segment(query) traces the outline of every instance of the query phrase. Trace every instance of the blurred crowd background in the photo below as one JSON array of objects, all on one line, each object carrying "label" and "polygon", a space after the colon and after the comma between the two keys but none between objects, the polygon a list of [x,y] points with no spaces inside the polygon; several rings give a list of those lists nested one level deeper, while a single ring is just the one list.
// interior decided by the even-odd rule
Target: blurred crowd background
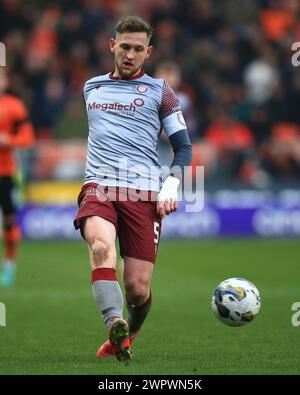
[{"label": "blurred crowd background", "polygon": [[[11,84],[11,90],[25,101],[34,125],[38,142],[27,162],[29,178],[37,180],[54,179],[80,179],[84,173],[85,152],[88,129],[81,88],[87,79],[113,70],[113,59],[108,49],[108,39],[114,35],[115,25],[120,16],[134,14],[144,17],[154,26],[154,52],[144,68],[147,73],[167,80],[179,97],[193,145],[193,166],[204,165],[206,186],[217,186],[229,183],[263,189],[280,185],[296,185],[300,179],[300,68],[292,65],[292,43],[300,41],[300,2],[295,0],[81,0],[39,1],[3,0],[0,4],[0,41],[5,43],[7,51],[7,63]],[[162,136],[160,153],[163,162],[167,162],[171,154],[165,136]]]}]

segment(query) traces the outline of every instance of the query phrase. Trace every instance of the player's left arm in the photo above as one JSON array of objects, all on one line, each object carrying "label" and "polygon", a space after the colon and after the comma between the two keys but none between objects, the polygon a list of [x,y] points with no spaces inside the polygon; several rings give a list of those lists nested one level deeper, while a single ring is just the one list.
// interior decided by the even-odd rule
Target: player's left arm
[{"label": "player's left arm", "polygon": [[183,129],[175,133],[168,138],[173,148],[174,153],[174,157],[173,161],[171,165],[170,173],[163,183],[161,190],[158,196],[157,203],[157,210],[158,214],[162,217],[166,214],[167,215],[177,210],[178,206],[178,186],[179,186],[184,174],[185,167],[189,165],[191,160],[192,154],[192,147],[187,130]]},{"label": "player's left arm", "polygon": [[174,157],[169,174],[163,183],[162,187],[158,195],[157,202],[157,212],[162,217],[175,211],[178,207],[178,187],[183,177],[184,173],[185,167],[189,165],[192,157],[192,147],[186,126],[177,97],[169,85],[165,83],[163,89],[163,95],[162,99],[161,112],[162,125],[168,137],[174,152]]},{"label": "player's left arm", "polygon": [[9,148],[28,148],[33,145],[35,140],[33,127],[31,123],[28,118],[28,113],[25,107],[22,102],[17,99],[14,101],[11,109],[13,122],[10,134],[3,135],[2,137],[6,139],[2,142],[2,146]]}]

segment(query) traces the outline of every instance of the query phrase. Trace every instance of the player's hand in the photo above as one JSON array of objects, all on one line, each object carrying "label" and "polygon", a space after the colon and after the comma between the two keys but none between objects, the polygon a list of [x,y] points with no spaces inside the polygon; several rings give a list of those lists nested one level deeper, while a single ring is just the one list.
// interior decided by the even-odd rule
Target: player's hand
[{"label": "player's hand", "polygon": [[178,178],[172,176],[168,176],[164,182],[160,191],[157,198],[157,211],[158,215],[162,218],[166,215],[168,215],[173,212],[177,210],[178,206],[178,193],[177,191],[180,181]]}]

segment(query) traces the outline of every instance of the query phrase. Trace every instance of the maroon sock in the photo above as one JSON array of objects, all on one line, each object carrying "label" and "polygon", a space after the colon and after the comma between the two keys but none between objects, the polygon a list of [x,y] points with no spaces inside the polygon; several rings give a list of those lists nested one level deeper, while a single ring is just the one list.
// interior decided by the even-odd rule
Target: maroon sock
[{"label": "maroon sock", "polygon": [[152,295],[150,290],[150,294],[147,300],[140,306],[133,306],[130,302],[126,296],[126,298],[128,314],[128,318],[127,320],[128,322],[130,335],[139,331],[143,324],[150,310],[152,302]]}]

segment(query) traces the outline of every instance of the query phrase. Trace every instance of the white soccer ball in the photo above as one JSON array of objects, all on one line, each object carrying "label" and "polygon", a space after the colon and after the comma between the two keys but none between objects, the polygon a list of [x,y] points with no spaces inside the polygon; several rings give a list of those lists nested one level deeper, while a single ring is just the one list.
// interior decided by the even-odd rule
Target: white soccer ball
[{"label": "white soccer ball", "polygon": [[218,319],[225,324],[231,326],[242,326],[251,322],[259,312],[261,304],[260,295],[256,286],[249,281],[243,278],[230,278],[220,283],[214,292],[211,303],[212,309]]}]

